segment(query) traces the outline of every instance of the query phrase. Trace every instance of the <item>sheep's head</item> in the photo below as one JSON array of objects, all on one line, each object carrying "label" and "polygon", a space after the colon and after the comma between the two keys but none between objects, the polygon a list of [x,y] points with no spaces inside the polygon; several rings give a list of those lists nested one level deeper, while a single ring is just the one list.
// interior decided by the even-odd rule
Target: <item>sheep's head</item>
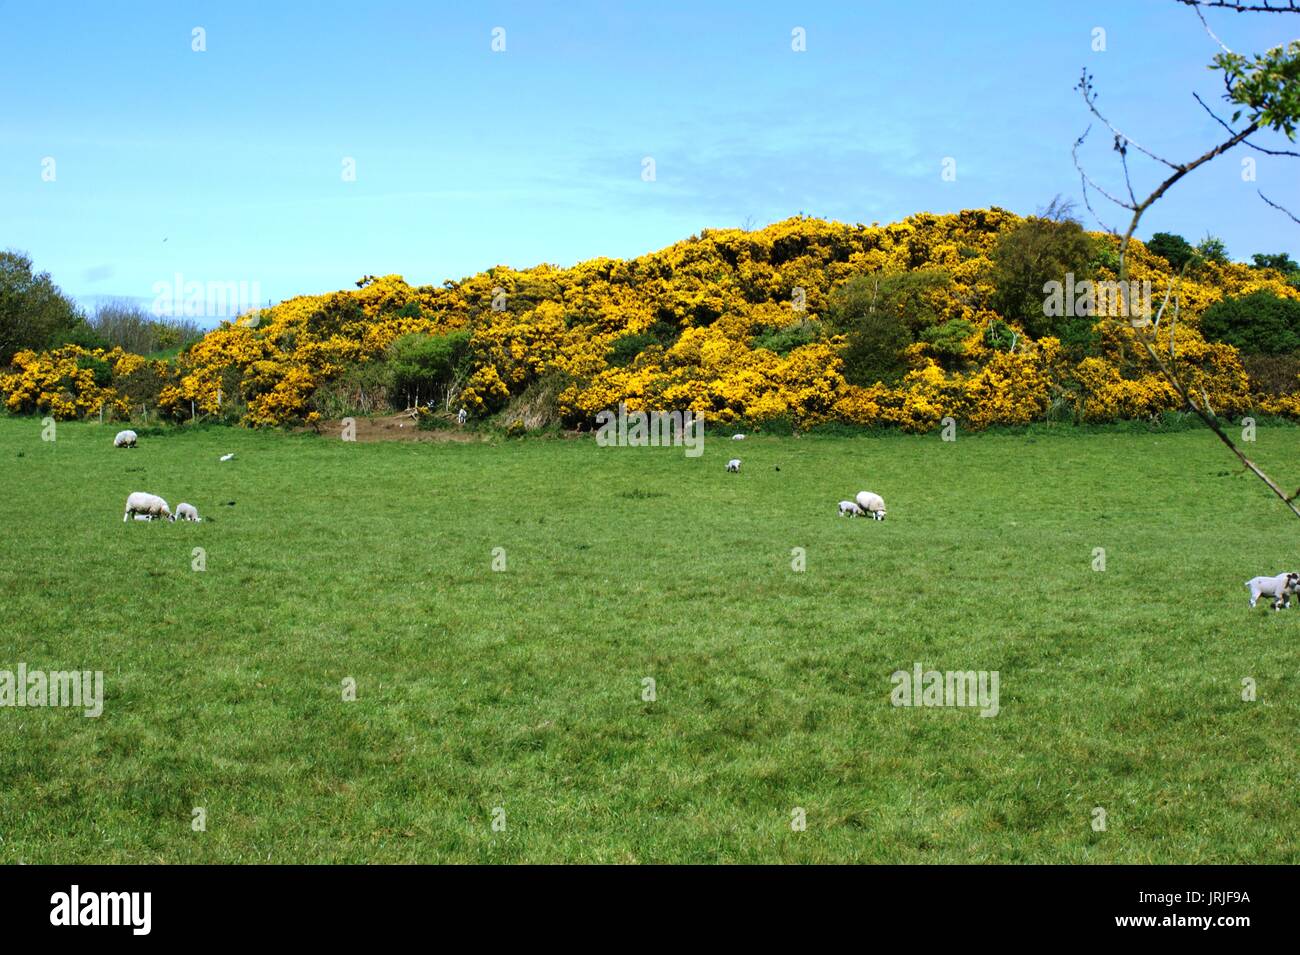
[{"label": "sheep's head", "polygon": [[1300,573],[1287,572],[1286,579],[1283,589],[1284,593],[1296,593],[1300,588]]}]

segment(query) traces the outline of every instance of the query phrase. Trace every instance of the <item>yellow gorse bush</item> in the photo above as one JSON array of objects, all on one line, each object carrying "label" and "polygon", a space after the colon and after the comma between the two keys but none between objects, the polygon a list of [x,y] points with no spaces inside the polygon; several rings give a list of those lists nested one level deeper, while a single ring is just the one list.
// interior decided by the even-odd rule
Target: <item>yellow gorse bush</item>
[{"label": "yellow gorse bush", "polygon": [[[234,402],[252,427],[312,420],[315,391],[351,367],[381,358],[396,337],[413,332],[435,334],[469,329],[473,367],[458,400],[477,414],[496,412],[536,382],[554,380],[557,412],[570,426],[590,423],[598,411],[626,402],[630,408],[694,410],[718,421],[788,419],[802,425],[834,421],[925,431],[951,415],[969,429],[1040,421],[1059,402],[1085,420],[1098,422],[1152,415],[1178,406],[1178,400],[1124,322],[1102,321],[1095,356],[1071,363],[1054,337],[1033,341],[1019,329],[1015,351],[997,351],[984,345],[985,331],[993,321],[990,255],[1001,235],[1025,220],[997,208],[945,215],[919,214],[892,225],[852,225],[796,216],[760,230],[711,230],[657,252],[629,260],[595,259],[567,268],[545,265],[521,271],[500,266],[443,286],[410,286],[398,275],[364,277],[354,290],[298,297],[221,324],[166,368],[157,402],[165,414],[216,413],[224,402]],[[845,341],[821,325],[834,290],[857,274],[942,269],[952,280],[934,304],[942,320],[961,319],[971,324],[960,362],[954,362],[923,341],[906,350],[909,372],[895,385],[856,386],[845,380],[841,355]],[[1235,349],[1203,340],[1198,331],[1199,315],[1222,297],[1264,289],[1292,299],[1300,295],[1274,274],[1233,264],[1208,265],[1179,284],[1179,319],[1172,333],[1175,359],[1195,389],[1204,390],[1216,412],[1231,414],[1250,408],[1300,416],[1300,395],[1254,396]],[[96,412],[102,402],[125,415],[125,397],[77,364],[90,356],[112,364],[114,383],[137,372],[138,356],[65,348],[43,354],[21,353],[0,381],[0,394],[11,411],[38,410],[69,418]],[[1131,279],[1151,281],[1157,304],[1170,278],[1168,264],[1135,242],[1130,259]],[[774,352],[760,342],[811,322],[817,332]],[[1168,348],[1168,320],[1160,338]]]},{"label": "yellow gorse bush", "polygon": [[[0,375],[0,392],[9,411],[16,413],[37,413],[50,415],[62,421],[99,413],[102,408],[106,414],[129,418],[131,409],[128,399],[112,386],[112,382],[128,377],[147,364],[147,359],[116,349],[86,349],[73,344],[45,352],[21,351],[14,356],[9,373]],[[103,369],[97,375],[96,363]],[[100,381],[107,374],[110,382]]]}]

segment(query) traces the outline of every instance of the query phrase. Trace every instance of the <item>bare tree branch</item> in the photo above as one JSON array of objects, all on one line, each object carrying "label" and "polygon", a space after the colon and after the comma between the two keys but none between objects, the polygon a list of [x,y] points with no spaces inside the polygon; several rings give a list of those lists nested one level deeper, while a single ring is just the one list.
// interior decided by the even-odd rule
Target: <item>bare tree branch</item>
[{"label": "bare tree branch", "polygon": [[[1084,188],[1084,200],[1087,207],[1100,222],[1100,219],[1092,208],[1089,198],[1087,188],[1089,186],[1116,205],[1126,209],[1132,210],[1136,208],[1136,200],[1130,204],[1114,196],[1092,179],[1083,167],[1078,155],[1078,150],[1085,140],[1091,128],[1090,126],[1076,141],[1072,150],[1072,155],[1076,169],[1079,171]],[[1118,236],[1117,229],[1106,227],[1109,232]]]},{"label": "bare tree branch", "polygon": [[1200,20],[1206,32],[1225,53],[1231,54],[1232,52],[1214,32],[1210,27],[1198,3],[1191,6]]},{"label": "bare tree branch", "polygon": [[1172,168],[1177,168],[1176,164],[1154,153],[1135,141],[1116,127],[1102,114],[1097,106],[1096,97],[1091,78],[1085,69],[1077,87],[1081,92],[1090,111],[1103,123],[1108,127],[1115,138],[1115,150],[1123,153],[1129,144],[1150,158]]},{"label": "bare tree branch", "polygon": [[1262,0],[1258,2],[1239,2],[1239,0],[1177,0],[1182,4],[1195,8],[1222,9],[1239,12],[1300,13],[1300,4],[1295,0]]},{"label": "bare tree branch", "polygon": [[[1230,136],[1188,163],[1173,163],[1139,146],[1140,151],[1173,170],[1145,199],[1137,200],[1132,190],[1125,147],[1129,140],[1106,120],[1097,109],[1091,81],[1085,70],[1078,87],[1092,113],[1109,127],[1116,136],[1115,150],[1120,153],[1131,201],[1127,202],[1112,195],[1090,178],[1078,157],[1078,149],[1087,136],[1087,131],[1076,140],[1072,153],[1083,184],[1086,204],[1089,185],[1115,204],[1132,212],[1132,217],[1120,243],[1119,283],[1127,282],[1129,262],[1128,247],[1145,212],[1173,186],[1192,171],[1243,142],[1260,128],[1257,120],[1238,132],[1215,116]],[[1199,399],[1195,398],[1176,370],[1175,331],[1180,298],[1175,298],[1175,309],[1169,332],[1169,361],[1165,361],[1158,352],[1158,326],[1176,286],[1186,268],[1185,264],[1177,279],[1171,279],[1154,325],[1137,323],[1129,316],[1134,335],[1164,378],[1173,388],[1186,408],[1190,409],[1248,469],[1262,481],[1296,516],[1300,518],[1300,508],[1294,503],[1300,492],[1289,496],[1233,442],[1220,425],[1203,387]],[[1197,101],[1214,117],[1212,112],[1198,96]],[[1260,198],[1281,209],[1265,197]]]},{"label": "bare tree branch", "polygon": [[1262,191],[1257,190],[1257,193],[1266,204],[1277,210],[1282,212],[1299,225],[1300,225],[1300,219],[1293,213],[1284,207],[1274,202],[1262,193]]},{"label": "bare tree branch", "polygon": [[[1268,155],[1300,158],[1300,152],[1285,150],[1274,150],[1262,147],[1247,140],[1242,143],[1252,149]],[[1216,120],[1229,134],[1237,132],[1230,125],[1213,111],[1201,98],[1197,93],[1193,92],[1193,96],[1212,118]]]},{"label": "bare tree branch", "polygon": [[1212,412],[1208,410],[1208,399],[1204,408],[1194,400],[1179,378],[1166,365],[1150,342],[1144,337],[1140,337],[1141,342],[1154,362],[1185,403],[1249,470],[1253,473],[1299,518],[1300,510],[1294,503],[1295,495],[1289,496],[1261,469],[1243,453],[1221,427]]},{"label": "bare tree branch", "polygon": [[1120,253],[1120,282],[1125,281],[1127,276],[1127,248],[1142,216],[1148,208],[1162,197],[1166,191],[1188,174],[1200,166],[1236,146],[1259,129],[1257,121],[1188,163],[1173,167],[1176,171],[1166,179],[1145,199],[1133,207],[1133,216],[1128,229],[1122,238]]}]

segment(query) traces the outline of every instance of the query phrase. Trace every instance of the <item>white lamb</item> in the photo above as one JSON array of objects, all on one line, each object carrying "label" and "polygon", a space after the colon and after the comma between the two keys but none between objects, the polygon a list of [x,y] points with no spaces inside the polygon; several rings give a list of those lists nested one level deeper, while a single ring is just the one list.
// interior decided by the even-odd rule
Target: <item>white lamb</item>
[{"label": "white lamb", "polygon": [[856,502],[859,507],[875,520],[884,521],[886,514],[885,502],[881,496],[871,491],[861,491],[856,496]]},{"label": "white lamb", "polygon": [[183,502],[177,506],[175,513],[175,519],[196,522],[202,522],[197,510],[193,505]]},{"label": "white lamb", "polygon": [[839,501],[839,515],[851,517],[858,516],[864,516],[865,512],[853,501]]},{"label": "white lamb", "polygon": [[1248,580],[1245,585],[1250,591],[1250,607],[1254,608],[1260,596],[1268,596],[1273,598],[1272,605],[1273,610],[1280,610],[1289,606],[1290,598],[1300,587],[1300,574],[1289,572],[1270,577],[1260,576]]},{"label": "white lamb", "polygon": [[114,439],[114,447],[136,447],[138,438],[137,434],[132,430],[124,430],[117,433]]},{"label": "white lamb", "polygon": [[731,472],[738,473],[740,469],[741,465],[740,459],[731,459],[726,466],[726,471]]},{"label": "white lamb", "polygon": [[151,517],[164,517],[170,521],[174,521],[175,517],[170,510],[166,501],[159,496],[143,492],[133,492],[128,496],[124,518],[124,522],[130,520],[133,514],[145,514]]}]

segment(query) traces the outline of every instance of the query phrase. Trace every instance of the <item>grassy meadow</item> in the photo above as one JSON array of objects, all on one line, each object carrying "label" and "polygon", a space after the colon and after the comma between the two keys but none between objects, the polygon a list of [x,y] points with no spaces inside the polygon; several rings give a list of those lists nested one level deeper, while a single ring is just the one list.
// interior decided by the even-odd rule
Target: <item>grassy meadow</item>
[{"label": "grassy meadow", "polygon": [[[135,451],[110,446],[116,427],[66,423],[45,443],[38,419],[0,418],[0,669],[103,670],[106,702],[97,720],[70,709],[0,708],[0,862],[1075,862],[1297,862],[1300,611],[1248,610],[1245,578],[1300,567],[1299,523],[1204,432],[1087,433],[1066,428],[1018,434],[940,436],[709,438],[699,459],[672,448],[599,448],[588,438],[357,444],[322,437],[218,428],[144,435]],[[890,674],[919,662],[927,669],[999,671],[1000,710],[892,707]],[[132,489],[198,505],[204,524],[122,523],[123,501]],[[1300,428],[1268,427],[1249,448],[1285,484],[1300,484]],[[886,497],[887,522],[838,518],[836,503],[867,487]],[[1242,678],[1256,681],[1257,700],[1242,701]],[[806,570],[792,570],[792,548],[805,548]],[[193,548],[205,549],[206,571],[192,570]],[[739,476],[723,472],[733,454],[745,461]],[[795,807],[806,810],[806,830],[791,828]],[[1093,830],[1094,808],[1105,809],[1106,830]],[[201,806],[207,831],[190,825]]]}]

